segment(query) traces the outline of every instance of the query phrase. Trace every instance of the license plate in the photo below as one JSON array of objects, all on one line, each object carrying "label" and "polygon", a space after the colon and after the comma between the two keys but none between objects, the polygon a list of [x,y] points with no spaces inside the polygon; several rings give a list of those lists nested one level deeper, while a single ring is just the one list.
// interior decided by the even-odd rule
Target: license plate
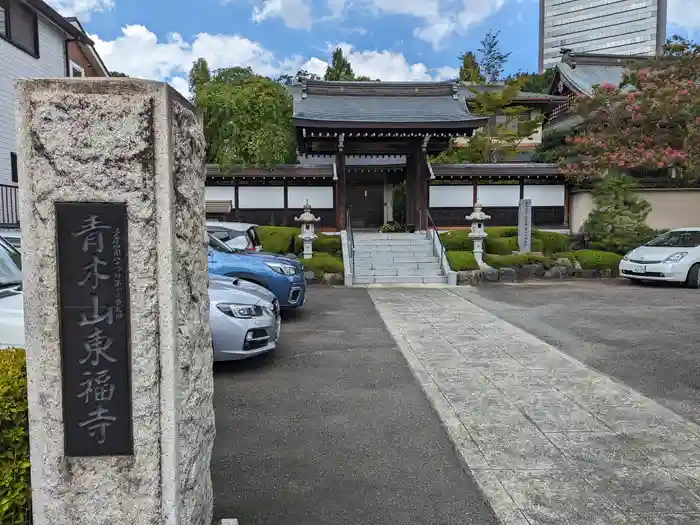
[{"label": "license plate", "polygon": [[631,267],[631,270],[633,273],[642,274],[646,273],[646,266],[639,265],[635,265]]}]

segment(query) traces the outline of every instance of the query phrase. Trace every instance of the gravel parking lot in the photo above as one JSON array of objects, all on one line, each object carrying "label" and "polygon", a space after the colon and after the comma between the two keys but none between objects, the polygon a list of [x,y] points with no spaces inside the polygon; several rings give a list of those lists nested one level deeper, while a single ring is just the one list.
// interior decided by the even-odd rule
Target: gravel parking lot
[{"label": "gravel parking lot", "polygon": [[332,525],[349,524],[397,525],[421,523],[440,525],[497,524],[496,517],[470,474],[464,471],[460,459],[423,392],[374,307],[366,290],[312,286],[303,313],[284,322],[281,340],[274,356],[215,367],[215,402],[217,435],[212,462],[216,518],[239,518],[241,525]]},{"label": "gravel parking lot", "polygon": [[457,288],[456,292],[486,310],[554,345],[590,366],[625,383],[696,423],[700,423],[700,298],[698,291],[675,286],[655,285],[641,286],[629,284],[625,281],[592,281],[541,282],[490,285]]}]

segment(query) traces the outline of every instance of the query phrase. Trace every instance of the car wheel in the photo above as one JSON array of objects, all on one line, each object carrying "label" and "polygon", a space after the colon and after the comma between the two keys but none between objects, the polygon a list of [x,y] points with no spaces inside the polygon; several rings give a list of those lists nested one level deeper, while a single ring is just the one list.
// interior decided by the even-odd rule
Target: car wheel
[{"label": "car wheel", "polygon": [[697,264],[692,265],[688,273],[686,281],[686,285],[690,288],[696,289],[700,288],[700,263],[695,263]]}]

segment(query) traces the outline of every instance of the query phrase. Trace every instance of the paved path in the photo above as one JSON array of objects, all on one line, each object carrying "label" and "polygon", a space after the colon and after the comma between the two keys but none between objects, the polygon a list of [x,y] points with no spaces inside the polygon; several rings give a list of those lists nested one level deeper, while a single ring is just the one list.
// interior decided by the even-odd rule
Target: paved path
[{"label": "paved path", "polygon": [[369,291],[378,309],[469,466],[504,525],[688,525],[700,523],[700,427],[646,397],[600,373],[448,290],[402,289],[377,289]]},{"label": "paved path", "polygon": [[366,290],[315,286],[310,289],[304,315],[284,323],[281,344],[272,358],[215,367],[215,402],[217,433],[212,463],[216,518],[237,517],[242,525],[482,525],[494,525],[498,522],[472,476],[463,469],[460,457],[402,355],[375,310]]}]

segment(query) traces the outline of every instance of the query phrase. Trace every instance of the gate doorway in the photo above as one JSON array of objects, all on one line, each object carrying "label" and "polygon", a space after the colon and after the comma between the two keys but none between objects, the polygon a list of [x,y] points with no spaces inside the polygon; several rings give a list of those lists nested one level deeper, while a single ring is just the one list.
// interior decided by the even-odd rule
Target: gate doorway
[{"label": "gate doorway", "polygon": [[384,185],[357,184],[349,183],[347,189],[347,203],[351,208],[350,214],[351,220],[351,226],[354,228],[380,228],[384,222]]}]

